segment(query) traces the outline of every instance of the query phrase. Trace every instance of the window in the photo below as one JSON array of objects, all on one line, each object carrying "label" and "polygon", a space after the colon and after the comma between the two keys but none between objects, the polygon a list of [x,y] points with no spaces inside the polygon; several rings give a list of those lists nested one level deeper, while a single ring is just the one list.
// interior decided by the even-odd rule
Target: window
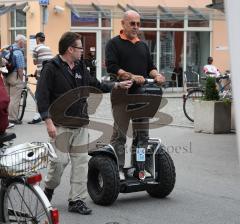
[{"label": "window", "polygon": [[174,84],[172,81],[171,85],[177,85],[175,86],[180,87],[182,86],[183,78],[182,80],[183,73],[182,75],[183,67],[183,32],[181,31],[161,31],[160,34],[160,59],[159,57],[160,63],[159,61],[160,67],[160,71],[164,72],[166,79],[169,80],[176,81],[176,83]]},{"label": "window", "polygon": [[88,27],[97,27],[98,25],[98,13],[96,12],[79,12],[80,16],[81,17],[79,17],[72,12],[71,13],[71,26]]},{"label": "window", "polygon": [[148,46],[150,51],[150,54],[154,64],[156,65],[156,59],[157,61],[156,57],[157,53],[156,50],[157,52],[156,45],[156,37],[157,33],[154,31],[143,31],[142,33],[141,31],[140,39],[144,41]]},{"label": "window", "polygon": [[188,26],[191,27],[209,27],[209,20],[189,20],[188,22]]},{"label": "window", "polygon": [[187,60],[187,68],[190,67],[195,71],[201,74],[203,70],[203,66],[207,63],[207,59],[209,55],[210,51],[210,32],[188,32],[187,35],[187,56],[186,54]]},{"label": "window", "polygon": [[11,43],[13,43],[17,34],[22,34],[26,36],[26,13],[21,10],[23,9],[16,9],[10,13],[11,25],[10,29],[11,35]]},{"label": "window", "polygon": [[184,27],[184,23],[183,20],[161,20],[160,23],[160,28],[182,28]]}]

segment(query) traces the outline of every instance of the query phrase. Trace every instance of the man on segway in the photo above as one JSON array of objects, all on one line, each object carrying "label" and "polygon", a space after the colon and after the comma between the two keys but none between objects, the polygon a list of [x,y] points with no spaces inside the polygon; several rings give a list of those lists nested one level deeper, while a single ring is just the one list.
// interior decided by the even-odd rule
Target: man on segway
[{"label": "man on segway", "polygon": [[[148,46],[142,41],[138,37],[140,25],[140,16],[136,11],[130,10],[126,11],[121,22],[123,30],[122,28],[119,35],[113,38],[107,43],[106,50],[106,60],[107,72],[116,75],[111,78],[115,81],[124,80],[133,80],[135,83],[128,92],[132,94],[138,93],[138,89],[144,84],[146,78],[153,78],[157,84],[161,84],[165,81],[165,77],[161,74],[159,74],[153,63]],[[124,169],[125,159],[125,151],[126,135],[131,117],[124,117],[120,123],[116,121],[120,115],[120,111],[124,110],[125,105],[121,104],[112,104],[112,106],[114,121],[114,130],[111,139],[111,143],[117,154],[120,173],[120,179],[124,179],[129,173],[130,169]],[[149,123],[148,118],[140,118],[138,119],[132,119],[133,135],[133,146],[141,145],[145,147],[149,137]],[[121,92],[124,93],[124,90],[116,90],[112,92],[112,98],[116,97],[117,98]],[[135,126],[138,126],[141,125],[140,129]],[[145,173],[146,177],[148,174],[146,171]]]}]

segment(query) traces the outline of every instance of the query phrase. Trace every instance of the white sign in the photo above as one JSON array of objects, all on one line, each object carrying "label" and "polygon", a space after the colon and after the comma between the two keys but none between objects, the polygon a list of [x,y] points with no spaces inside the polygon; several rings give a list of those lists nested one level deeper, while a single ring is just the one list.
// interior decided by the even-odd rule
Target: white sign
[{"label": "white sign", "polygon": [[37,44],[36,43],[35,35],[30,35],[29,38],[29,48],[31,55],[33,52],[33,51],[35,48]]},{"label": "white sign", "polygon": [[216,50],[220,51],[224,51],[228,50],[228,46],[218,46],[217,45]]}]

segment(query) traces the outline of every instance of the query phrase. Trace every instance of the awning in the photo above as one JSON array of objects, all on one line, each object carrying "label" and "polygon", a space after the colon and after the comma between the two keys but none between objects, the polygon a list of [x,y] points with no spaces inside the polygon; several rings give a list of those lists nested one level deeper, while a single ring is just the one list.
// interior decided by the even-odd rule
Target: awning
[{"label": "awning", "polygon": [[183,20],[187,16],[189,20],[225,20],[225,14],[221,11],[209,8],[196,8],[189,5],[188,7],[177,8],[169,7],[158,5],[155,7],[143,7],[133,6],[130,4],[125,5],[118,3],[114,6],[105,6],[94,3],[90,5],[72,4],[70,2],[66,2],[66,6],[70,8],[73,14],[74,14],[78,17],[96,17],[100,12],[101,18],[122,18],[124,11],[131,9],[137,11],[141,16],[141,18],[146,19],[153,19],[160,18],[164,20]]},{"label": "awning", "polygon": [[14,10],[17,9],[23,9],[27,4],[27,2],[22,3],[22,2],[20,3],[4,4],[0,5],[0,16],[4,14]]}]

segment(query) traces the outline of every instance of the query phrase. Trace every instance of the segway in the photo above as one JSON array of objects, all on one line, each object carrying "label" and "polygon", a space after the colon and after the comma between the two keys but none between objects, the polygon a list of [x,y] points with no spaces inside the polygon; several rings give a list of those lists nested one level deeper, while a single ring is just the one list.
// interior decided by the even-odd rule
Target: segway
[{"label": "segway", "polygon": [[[96,150],[88,152],[91,157],[89,162],[88,179],[88,192],[94,203],[101,205],[111,205],[117,198],[119,193],[127,193],[143,191],[147,191],[150,196],[158,198],[164,198],[170,194],[174,188],[176,176],[175,169],[173,161],[167,151],[164,150],[164,145],[162,144],[160,139],[153,138],[149,138],[145,147],[137,146],[134,150],[136,160],[133,164],[134,171],[132,176],[126,176],[124,180],[120,180],[117,155],[113,147],[109,144],[100,143],[96,145]],[[152,118],[158,109],[161,101],[162,91],[160,86],[157,86],[152,80],[146,80],[146,82],[140,89],[141,94],[144,94],[144,102],[153,100],[155,95],[158,103],[157,105],[155,100],[154,105],[151,105]],[[146,170],[150,175],[146,176]]]}]

